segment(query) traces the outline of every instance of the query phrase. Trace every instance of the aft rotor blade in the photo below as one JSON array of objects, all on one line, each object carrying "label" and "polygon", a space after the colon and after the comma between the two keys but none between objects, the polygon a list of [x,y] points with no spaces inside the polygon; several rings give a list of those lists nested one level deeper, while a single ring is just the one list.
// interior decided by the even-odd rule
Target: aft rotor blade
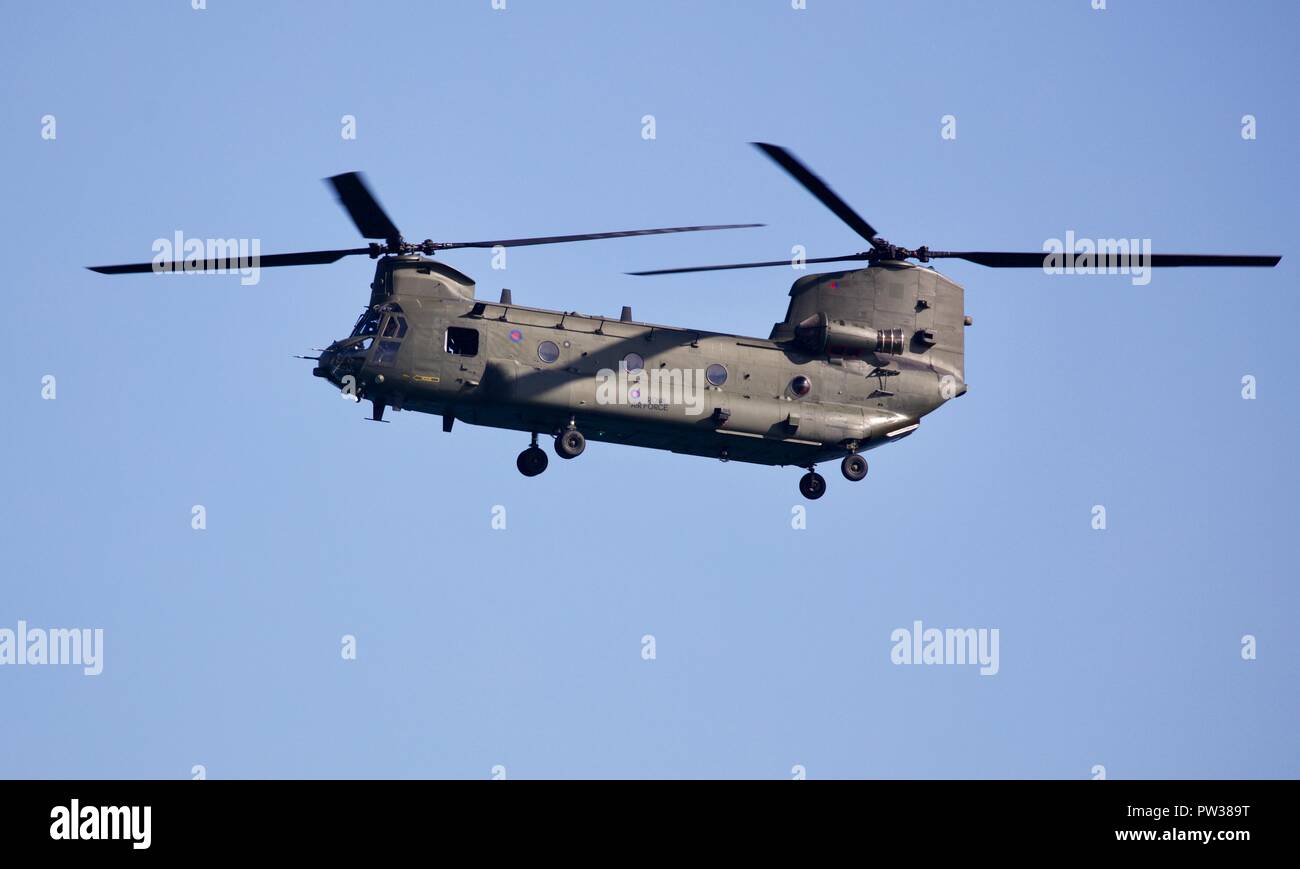
[{"label": "aft rotor blade", "polygon": [[806,189],[852,229],[874,246],[877,233],[873,227],[841,198],[819,177],[787,150],[777,145],[756,142],[751,143],[779,165]]},{"label": "aft rotor blade", "polygon": [[[1154,254],[1140,257],[1135,254],[1124,256],[1113,254],[1108,257],[1117,265],[1125,264],[1158,267],[1272,267],[1277,265],[1281,257],[1275,256],[1196,254]],[[1012,252],[972,251],[964,252],[930,251],[929,258],[958,258],[988,267],[1001,268],[1043,268],[1052,254],[1045,252]],[[1099,268],[1107,265],[1108,254],[1102,252],[1093,255],[1093,261]],[[1078,252],[1062,256],[1078,257]]]},{"label": "aft rotor blade", "polygon": [[92,271],[103,274],[121,274],[157,272],[161,273],[189,271],[194,272],[223,270],[234,271],[241,267],[253,266],[258,268],[284,266],[325,264],[332,263],[348,255],[370,253],[369,248],[357,248],[280,254],[252,257],[243,262],[235,256],[225,260],[214,260],[184,261],[175,261],[160,263],[149,262],[88,267]]},{"label": "aft rotor blade", "polygon": [[369,239],[381,239],[387,241],[393,241],[400,238],[400,232],[366,185],[363,176],[357,172],[350,172],[330,177],[327,180],[333,187],[340,202],[347,211],[362,236]]},{"label": "aft rotor blade", "polygon": [[647,229],[600,233],[477,241],[467,242],[435,242],[433,247],[439,250],[472,248],[513,247],[639,236],[685,232],[708,231],[760,227],[765,224],[734,224],[730,225],[712,225]]},{"label": "aft rotor blade", "polygon": [[[676,268],[631,272],[626,274],[637,276],[648,276],[725,270],[785,266],[790,267],[794,264],[791,259],[772,261]],[[836,257],[813,258],[802,260],[806,264],[815,264],[848,261],[858,261],[867,260],[871,257],[865,253],[857,253],[849,255]]]}]

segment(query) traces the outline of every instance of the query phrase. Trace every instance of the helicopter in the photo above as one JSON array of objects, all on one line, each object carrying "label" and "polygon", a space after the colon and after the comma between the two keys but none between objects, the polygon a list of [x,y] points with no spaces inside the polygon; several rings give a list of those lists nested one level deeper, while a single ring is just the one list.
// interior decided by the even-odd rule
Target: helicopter
[{"label": "helicopter", "polygon": [[[371,420],[382,422],[386,408],[439,415],[445,433],[458,421],[528,433],[531,441],[515,460],[520,474],[535,478],[550,463],[538,436],[554,437],[553,451],[564,460],[576,459],[591,440],[730,461],[803,468],[798,490],[808,499],[820,499],[828,487],[816,465],[838,459],[843,477],[857,483],[869,475],[864,452],[901,440],[917,430],[923,417],[965,393],[964,332],[974,321],[965,311],[964,287],[925,264],[950,257],[993,268],[1043,268],[1050,254],[1040,252],[944,251],[893,245],[793,154],[779,145],[752,143],[866,242],[868,248],[847,255],[804,259],[802,264],[866,263],[860,267],[801,276],[790,286],[787,312],[766,339],[637,321],[625,305],[617,318],[515,304],[508,288],[494,302],[476,297],[474,279],[433,257],[444,250],[535,245],[634,236],[756,227],[763,224],[729,224],[466,242],[407,242],[358,172],[326,179],[368,246],[262,256],[260,267],[327,264],[355,254],[376,260],[368,304],[348,335],[319,350],[313,374],[358,401],[371,401]],[[1212,266],[1276,266],[1280,256],[1146,254],[1149,267]],[[114,274],[204,269],[212,262],[156,262],[90,267],[95,273]],[[785,259],[629,272],[642,276],[794,265]]]}]

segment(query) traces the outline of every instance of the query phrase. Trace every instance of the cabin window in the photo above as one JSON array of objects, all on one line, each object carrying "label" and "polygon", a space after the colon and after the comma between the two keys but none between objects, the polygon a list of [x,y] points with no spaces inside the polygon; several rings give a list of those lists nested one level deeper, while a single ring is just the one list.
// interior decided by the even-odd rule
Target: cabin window
[{"label": "cabin window", "polygon": [[623,360],[627,372],[634,373],[642,371],[644,367],[644,360],[642,356],[636,353],[629,353]]},{"label": "cabin window", "polygon": [[715,387],[720,387],[727,381],[728,374],[726,367],[721,364],[715,363],[708,366],[705,371],[705,375],[708,382]]},{"label": "cabin window", "polygon": [[477,330],[463,327],[448,327],[446,335],[446,353],[470,357],[477,355],[479,346],[479,335]]},{"label": "cabin window", "polygon": [[538,346],[537,354],[540,360],[545,363],[554,363],[559,357],[559,348],[553,341],[542,341]]},{"label": "cabin window", "polygon": [[804,397],[810,392],[812,387],[811,381],[807,376],[800,375],[795,377],[791,380],[789,388],[791,393],[797,397]]}]

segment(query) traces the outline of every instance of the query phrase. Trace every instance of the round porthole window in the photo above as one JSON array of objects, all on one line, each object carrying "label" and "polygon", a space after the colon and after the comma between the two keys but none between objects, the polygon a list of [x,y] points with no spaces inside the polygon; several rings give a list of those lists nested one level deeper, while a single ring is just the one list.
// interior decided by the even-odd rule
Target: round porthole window
[{"label": "round porthole window", "polygon": [[538,346],[537,354],[540,360],[545,363],[553,363],[559,358],[559,348],[553,341],[542,341]]},{"label": "round porthole window", "polygon": [[705,371],[705,375],[708,382],[715,387],[720,387],[726,382],[728,375],[727,369],[721,364],[715,363],[708,366]]},{"label": "round porthole window", "polygon": [[801,397],[805,396],[811,391],[812,385],[810,379],[804,375],[800,375],[795,377],[791,380],[789,388],[791,393],[797,397]]},{"label": "round porthole window", "polygon": [[623,360],[626,370],[630,373],[635,373],[644,369],[644,360],[642,356],[636,353],[629,353]]}]

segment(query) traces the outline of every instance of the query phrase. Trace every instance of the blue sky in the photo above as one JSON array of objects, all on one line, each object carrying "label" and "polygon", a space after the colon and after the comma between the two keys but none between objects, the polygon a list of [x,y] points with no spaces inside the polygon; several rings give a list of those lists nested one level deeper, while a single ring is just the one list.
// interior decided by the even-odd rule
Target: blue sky
[{"label": "blue sky", "polygon": [[[104,629],[104,673],[89,678],[73,667],[0,667],[0,775],[48,777],[256,777],[464,777],[621,776],[854,777],[1092,777],[1293,777],[1300,773],[1296,567],[1298,417],[1295,399],[1297,128],[1294,4],[1194,2],[907,2],[582,2],[293,3],[171,0],[122,4],[14,3],[0,36],[3,210],[12,360],[0,481],[6,562],[0,624]],[[454,240],[714,222],[766,222],[766,229],[514,250],[500,272],[485,251],[444,255],[492,299],[506,285],[522,304],[602,313],[630,303],[639,319],[763,336],[785,312],[788,270],[643,279],[628,269],[786,257],[797,242],[813,257],[857,250],[857,237],[744,143],[755,139],[790,146],[893,242],[939,248],[1037,250],[1048,237],[1145,237],[1159,250],[1283,254],[1276,270],[1168,270],[1140,288],[1123,276],[1061,277],[946,262],[941,270],[967,287],[967,395],[926,419],[915,437],[871,454],[871,477],[851,486],[833,469],[803,531],[790,528],[799,473],[592,444],[581,459],[526,480],[513,467],[525,437],[404,413],[372,426],[291,356],[345,335],[366,300],[369,262],[266,271],[252,288],[233,277],[95,276],[84,265],[149,259],[156,237],[259,237],[264,253],[357,245],[355,230],[319,179],[359,168],[408,237]],[[891,632],[919,619],[928,627],[999,629],[1000,670],[891,664]],[[194,504],[207,508],[207,530],[190,529]],[[341,637],[357,637],[357,660],[342,660]],[[1092,529],[1092,506],[1106,506],[1107,529]],[[957,139],[939,136],[946,114],[957,117]],[[506,507],[507,529],[491,529],[493,506]],[[1242,139],[1244,114],[1256,116],[1257,139]],[[1257,659],[1242,660],[1245,634],[1257,638]],[[57,399],[41,398],[44,376],[56,376]],[[1242,400],[1244,376],[1256,377],[1258,398]],[[656,116],[656,139],[641,138],[644,115]]]}]

